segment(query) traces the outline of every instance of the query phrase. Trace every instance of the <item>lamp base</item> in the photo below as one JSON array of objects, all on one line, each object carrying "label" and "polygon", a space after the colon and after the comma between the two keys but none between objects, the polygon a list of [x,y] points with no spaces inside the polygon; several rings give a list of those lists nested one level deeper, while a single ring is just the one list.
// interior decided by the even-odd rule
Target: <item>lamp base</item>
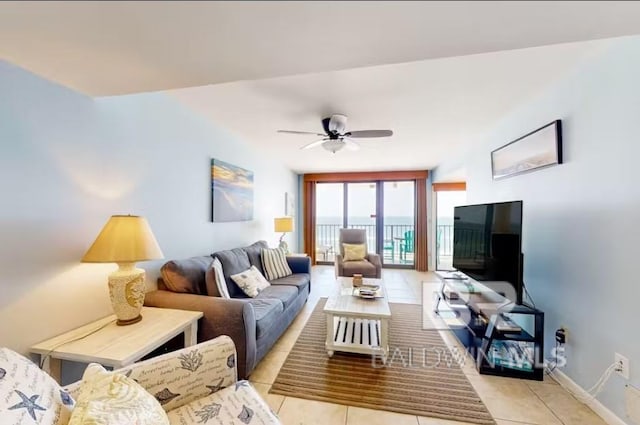
[{"label": "lamp base", "polygon": [[116,325],[120,326],[124,326],[129,325],[140,322],[142,319],[142,315],[139,315],[139,316],[133,319],[125,320],[118,319],[116,322]]},{"label": "lamp base", "polygon": [[279,243],[279,248],[285,252],[285,254],[289,254],[289,250],[287,242],[282,239],[281,239]]},{"label": "lamp base", "polygon": [[121,326],[133,324],[142,320],[141,312],[144,301],[145,291],[145,271],[142,269],[135,268],[135,263],[119,263],[119,269],[110,275],[108,279],[109,289],[109,293],[113,310],[117,318],[117,324]]}]

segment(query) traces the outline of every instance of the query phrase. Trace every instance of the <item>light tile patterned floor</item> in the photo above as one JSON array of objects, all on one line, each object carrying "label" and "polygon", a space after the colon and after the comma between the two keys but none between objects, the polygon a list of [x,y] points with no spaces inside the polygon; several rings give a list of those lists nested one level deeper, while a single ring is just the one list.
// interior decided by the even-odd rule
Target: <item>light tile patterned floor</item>
[{"label": "light tile patterned floor", "polygon": [[[465,423],[420,417],[288,397],[268,393],[269,389],[297,338],[314,308],[319,298],[329,296],[335,287],[334,271],[332,266],[314,266],[312,274],[312,290],[308,303],[269,353],[260,363],[252,374],[250,379],[285,425],[462,425]],[[479,375],[470,363],[463,367],[464,372],[499,425],[606,425],[599,417],[550,379],[543,382],[521,380]],[[410,270],[384,269],[383,276],[391,302],[421,304],[431,302],[431,294],[438,286],[436,276],[432,273],[423,273]],[[444,331],[442,335],[448,345],[460,347],[456,339]],[[424,286],[422,282],[433,282]],[[425,293],[423,298],[423,285]]]}]

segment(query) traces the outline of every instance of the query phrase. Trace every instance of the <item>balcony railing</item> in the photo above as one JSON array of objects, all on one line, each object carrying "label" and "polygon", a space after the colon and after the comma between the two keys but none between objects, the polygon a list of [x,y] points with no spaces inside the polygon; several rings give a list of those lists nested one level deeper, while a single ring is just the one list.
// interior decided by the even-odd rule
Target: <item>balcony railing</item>
[{"label": "balcony railing", "polygon": [[[383,230],[384,241],[383,246],[383,260],[385,264],[413,264],[414,242],[414,235],[409,233],[414,231],[414,225],[396,224],[386,224]],[[333,262],[336,254],[339,250],[339,229],[344,227],[340,224],[317,224],[316,229],[316,257],[318,261]],[[453,225],[437,225],[436,244],[438,260],[445,268],[450,268],[450,264],[453,253]],[[367,237],[367,243],[371,250],[376,244],[376,226],[372,224],[357,224],[348,226],[350,228],[365,229]]]},{"label": "balcony railing", "polygon": [[453,225],[438,225],[437,228],[436,246],[438,255],[443,256],[452,256],[453,252]]},{"label": "balcony railing", "polygon": [[[383,262],[386,264],[401,264],[408,265],[413,264],[414,242],[414,225],[410,224],[388,224],[383,226]],[[317,252],[316,257],[318,261],[334,262],[335,253],[339,252],[339,229],[343,228],[343,224],[318,224],[316,227],[316,246]],[[357,229],[365,229],[367,237],[367,245],[372,252],[376,245],[376,224],[355,224],[347,227]]]},{"label": "balcony railing", "polygon": [[444,270],[452,270],[453,248],[453,225],[437,225],[436,239],[437,269]]}]

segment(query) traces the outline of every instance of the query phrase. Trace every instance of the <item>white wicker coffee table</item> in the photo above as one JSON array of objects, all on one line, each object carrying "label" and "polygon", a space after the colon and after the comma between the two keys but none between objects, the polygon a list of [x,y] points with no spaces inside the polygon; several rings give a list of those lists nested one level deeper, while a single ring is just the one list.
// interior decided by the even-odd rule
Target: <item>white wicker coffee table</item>
[{"label": "white wicker coffee table", "polygon": [[382,280],[378,279],[365,279],[365,285],[380,285],[380,298],[372,299],[363,299],[353,295],[352,277],[339,277],[337,283],[339,287],[333,295],[329,297],[324,308],[327,324],[326,350],[330,358],[337,351],[387,356],[388,350],[388,333],[391,316],[388,299]]}]

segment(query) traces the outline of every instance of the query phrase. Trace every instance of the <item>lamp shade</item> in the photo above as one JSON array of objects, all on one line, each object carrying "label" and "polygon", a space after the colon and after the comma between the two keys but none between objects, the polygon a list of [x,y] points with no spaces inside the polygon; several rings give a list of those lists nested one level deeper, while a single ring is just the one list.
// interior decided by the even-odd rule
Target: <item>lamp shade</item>
[{"label": "lamp shade", "polygon": [[123,263],[157,259],[163,258],[163,254],[145,218],[139,216],[123,215],[114,215],[108,221],[92,245],[82,258],[82,262],[97,263]]},{"label": "lamp shade", "polygon": [[293,218],[291,217],[283,217],[279,218],[275,218],[274,221],[274,231],[278,233],[283,233],[292,232],[293,230]]}]

